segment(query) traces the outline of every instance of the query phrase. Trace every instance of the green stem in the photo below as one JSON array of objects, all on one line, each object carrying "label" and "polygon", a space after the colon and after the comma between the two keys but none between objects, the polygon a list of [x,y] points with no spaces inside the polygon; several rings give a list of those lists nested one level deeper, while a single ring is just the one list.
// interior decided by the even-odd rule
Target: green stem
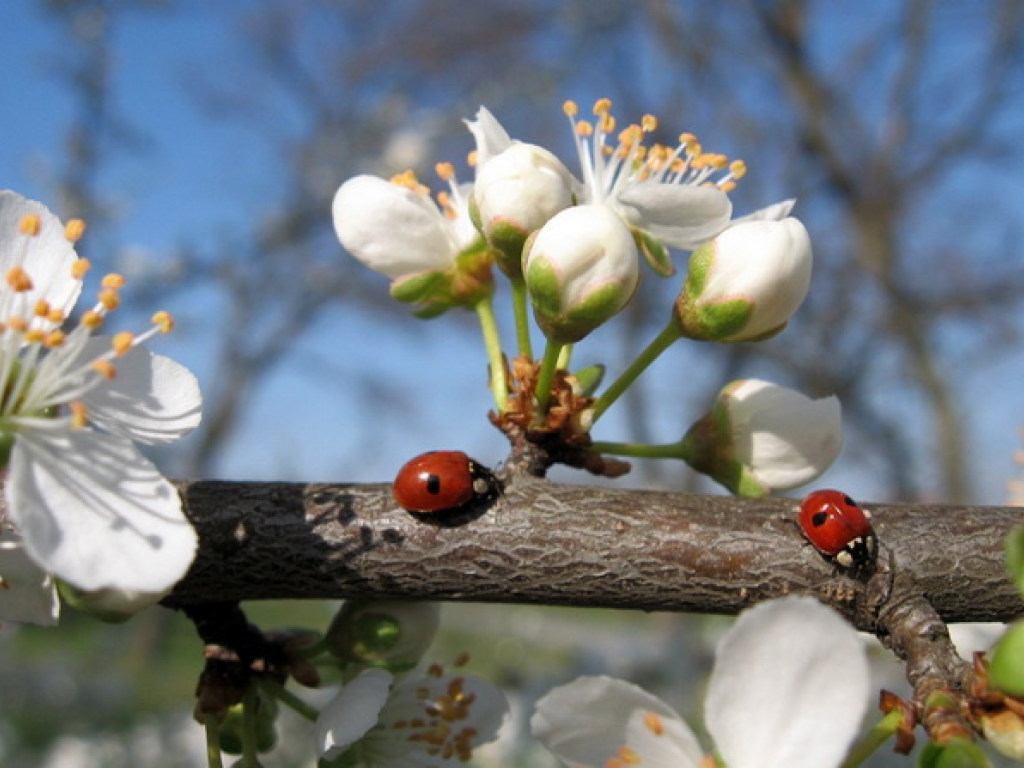
[{"label": "green stem", "polygon": [[571,364],[572,355],[574,348],[574,343],[568,343],[563,346],[559,354],[556,364],[557,369],[568,370]]},{"label": "green stem", "polygon": [[506,378],[505,365],[491,298],[489,296],[477,302],[475,307],[479,320],[489,363],[490,375],[490,385],[497,408],[500,414],[507,410],[507,401],[508,391]]},{"label": "green stem", "polygon": [[683,459],[681,443],[676,443],[655,445],[602,441],[595,441],[587,448],[598,453],[644,458],[664,458]]},{"label": "green stem", "polygon": [[903,719],[903,715],[898,711],[892,711],[885,715],[851,750],[840,768],[856,768],[862,764],[887,741],[896,733]]},{"label": "green stem", "polygon": [[256,732],[257,726],[258,689],[256,682],[251,682],[243,697],[242,724],[240,735],[242,744],[242,754],[241,759],[236,765],[249,767],[259,765],[258,757],[257,736]]},{"label": "green stem", "polygon": [[261,679],[260,684],[265,691],[309,721],[315,722],[319,716],[320,711],[275,681],[268,679]]},{"label": "green stem", "polygon": [[591,424],[595,423],[600,417],[653,362],[663,352],[673,343],[683,336],[673,317],[666,326],[649,344],[621,375],[598,398],[593,408]]},{"label": "green stem", "polygon": [[557,363],[563,344],[548,339],[539,373],[535,394],[538,404],[537,416],[541,418],[546,414],[552,386],[557,368]]},{"label": "green stem", "polygon": [[518,354],[532,361],[533,357],[527,301],[527,291],[525,281],[521,276],[517,278],[511,278],[512,298],[516,332]]},{"label": "green stem", "polygon": [[205,720],[206,750],[207,754],[208,768],[223,768],[222,758],[219,740],[219,723],[218,719],[207,713]]}]

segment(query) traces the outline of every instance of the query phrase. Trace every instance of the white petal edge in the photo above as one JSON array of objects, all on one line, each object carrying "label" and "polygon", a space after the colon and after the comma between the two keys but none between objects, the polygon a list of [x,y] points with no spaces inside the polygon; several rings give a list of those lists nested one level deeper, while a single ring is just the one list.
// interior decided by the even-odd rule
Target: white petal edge
[{"label": "white petal edge", "polygon": [[360,175],[346,181],[336,192],[332,205],[334,227],[340,242],[354,257],[366,266],[393,279],[428,270],[443,270],[450,267],[457,251],[455,235],[437,207],[430,199],[407,188],[371,175]]},{"label": "white petal edge", "polygon": [[705,704],[705,723],[728,768],[833,768],[840,765],[859,728],[868,704],[870,689],[869,669],[863,644],[854,629],[837,614],[811,597],[789,597],[761,604],[742,614],[719,644]]},{"label": "white petal edge", "polygon": [[127,438],[88,430],[22,429],[17,435],[12,452],[6,486],[8,513],[20,532],[29,555],[45,569],[82,590],[123,589],[155,593],[169,588],[185,574],[195,555],[198,537],[184,516],[179,493]]},{"label": "white petal edge", "polygon": [[0,576],[3,586],[0,590],[0,622],[30,623],[45,626],[55,626],[58,620],[60,604],[52,577],[36,565],[27,554],[18,535],[9,528],[0,525]]},{"label": "white petal edge", "polygon": [[[174,441],[196,428],[201,420],[201,396],[198,381],[188,368],[168,357],[156,354],[139,345],[114,361],[117,373],[115,378],[96,387],[83,397],[90,420],[102,428],[147,444],[160,444]],[[88,340],[81,359],[97,356],[109,347],[109,339],[100,337]]]},{"label": "white petal edge", "polygon": [[315,745],[320,758],[332,759],[342,754],[344,750],[361,738],[377,724],[380,713],[387,701],[393,677],[391,673],[381,669],[370,669],[362,672],[341,688],[336,697],[323,708],[314,726]]},{"label": "white petal edge", "polygon": [[475,139],[477,156],[476,158],[477,168],[481,168],[486,162],[512,145],[513,141],[500,123],[486,107],[480,106],[474,120],[467,119],[463,121]]},{"label": "white petal edge", "polygon": [[721,233],[729,224],[733,204],[725,193],[713,187],[695,187],[663,183],[648,182],[635,185],[622,191],[613,202],[630,224],[669,246],[685,250],[692,250]]},{"label": "white petal edge", "polygon": [[[575,767],[602,768],[625,747],[635,750],[643,764],[660,768],[698,768],[702,755],[697,739],[685,722],[663,701],[632,683],[605,676],[580,677],[571,683],[553,689],[538,701],[530,723],[532,734],[566,765]],[[651,714],[659,723],[662,731],[657,735],[650,727]]]},{"label": "white petal edge", "polygon": [[730,223],[731,226],[751,221],[778,221],[789,217],[797,201],[796,198],[791,198],[763,207],[743,216],[733,219]]},{"label": "white petal edge", "polygon": [[[72,276],[71,267],[78,258],[73,246],[66,238],[64,227],[59,218],[41,203],[27,199],[11,190],[0,190],[0,274],[5,274],[15,263],[20,253],[24,255],[23,266],[33,282],[33,288],[21,297],[27,307],[33,307],[38,299],[44,299],[53,307],[60,310],[66,315],[70,313],[80,293],[82,284]],[[41,224],[39,234],[29,239],[19,233],[20,222],[27,215],[38,215]]]},{"label": "white petal edge", "polygon": [[761,415],[750,438],[754,473],[758,480],[774,490],[787,490],[810,482],[824,473],[839,456],[843,445],[841,406],[837,397],[831,396],[816,400],[809,400],[804,404],[774,409]]}]

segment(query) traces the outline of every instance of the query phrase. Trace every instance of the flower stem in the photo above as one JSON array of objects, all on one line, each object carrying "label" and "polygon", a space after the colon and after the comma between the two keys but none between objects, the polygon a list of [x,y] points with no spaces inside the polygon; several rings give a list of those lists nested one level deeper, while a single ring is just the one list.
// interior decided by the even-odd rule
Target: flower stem
[{"label": "flower stem", "polygon": [[535,393],[538,404],[537,416],[542,417],[546,414],[559,356],[564,345],[549,339],[546,345],[544,355],[538,377]]},{"label": "flower stem", "polygon": [[222,757],[219,740],[219,722],[215,717],[208,715],[205,719],[206,751],[208,764],[208,768],[223,768]]},{"label": "flower stem", "polygon": [[309,704],[277,682],[269,679],[262,679],[260,683],[264,691],[265,691],[309,721],[315,722],[320,713],[317,708]]},{"label": "flower stem", "polygon": [[595,403],[591,423],[596,422],[600,417],[653,362],[661,353],[682,336],[681,331],[673,317],[666,326],[649,344],[620,376],[600,395]]},{"label": "flower stem", "polygon": [[894,710],[885,715],[851,750],[840,768],[856,768],[862,764],[890,738],[896,733],[903,719],[903,713]]},{"label": "flower stem", "polygon": [[667,458],[684,459],[682,443],[678,442],[667,444],[652,445],[633,443],[602,441],[594,441],[587,449],[599,453],[644,458]]},{"label": "flower stem", "polygon": [[490,375],[490,385],[497,408],[500,414],[507,409],[507,398],[508,392],[506,378],[504,355],[503,355],[491,298],[489,296],[476,303],[475,307],[479,320],[489,363]]},{"label": "flower stem", "polygon": [[516,332],[518,355],[532,360],[533,356],[527,302],[527,293],[525,281],[521,276],[517,278],[511,278],[512,298]]},{"label": "flower stem", "polygon": [[236,765],[247,767],[258,766],[257,727],[258,689],[254,681],[248,686],[243,699],[242,722],[240,733],[242,752],[241,758]]}]

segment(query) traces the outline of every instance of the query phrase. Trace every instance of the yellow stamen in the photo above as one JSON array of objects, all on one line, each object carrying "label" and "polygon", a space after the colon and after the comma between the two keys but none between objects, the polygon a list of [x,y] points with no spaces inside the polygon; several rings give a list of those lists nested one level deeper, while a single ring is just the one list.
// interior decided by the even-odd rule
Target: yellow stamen
[{"label": "yellow stamen", "polygon": [[97,360],[92,363],[91,367],[107,380],[113,380],[116,376],[116,368],[112,362],[108,360]]},{"label": "yellow stamen", "polygon": [[629,746],[624,745],[620,749],[618,755],[626,765],[635,765],[641,763],[641,758],[638,752]]},{"label": "yellow stamen", "polygon": [[651,133],[657,129],[658,124],[658,120],[656,116],[649,114],[645,114],[641,120],[641,128],[646,133]]},{"label": "yellow stamen", "polygon": [[46,317],[47,320],[53,323],[58,324],[63,323],[66,319],[64,312],[60,309],[52,306]]},{"label": "yellow stamen", "polygon": [[117,355],[122,355],[131,349],[134,344],[134,335],[128,331],[123,331],[114,335],[111,340],[111,346]]},{"label": "yellow stamen", "polygon": [[29,329],[24,336],[24,341],[29,344],[40,343],[44,342],[45,334],[41,329]]},{"label": "yellow stamen", "polygon": [[98,299],[99,301],[107,311],[113,311],[120,305],[120,297],[116,290],[112,289],[105,289],[100,292]]},{"label": "yellow stamen", "polygon": [[471,150],[467,155],[467,162],[470,167],[474,167],[478,164],[479,154],[477,150]]},{"label": "yellow stamen", "polygon": [[34,314],[39,317],[48,317],[51,310],[49,303],[43,299],[38,299],[34,308]]},{"label": "yellow stamen", "polygon": [[72,274],[75,279],[81,280],[92,265],[89,260],[84,258],[78,258],[72,265]]},{"label": "yellow stamen", "polygon": [[79,241],[84,234],[87,226],[83,220],[79,219],[70,219],[65,226],[65,236],[67,240],[73,243]]},{"label": "yellow stamen", "polygon": [[71,413],[71,424],[73,429],[82,429],[88,424],[88,417],[86,405],[81,401],[74,401],[69,404],[69,409]]},{"label": "yellow stamen", "polygon": [[611,110],[612,102],[610,98],[604,97],[606,98],[601,98],[595,101],[593,108],[593,113],[596,115],[601,115],[606,114]]},{"label": "yellow stamen", "polygon": [[576,102],[571,100],[567,100],[563,102],[562,108],[565,115],[572,118],[576,117],[578,114],[578,106]]},{"label": "yellow stamen", "polygon": [[168,311],[157,311],[151,318],[152,323],[159,328],[160,332],[165,334],[170,332],[174,327],[175,322],[173,317]]},{"label": "yellow stamen", "polygon": [[7,271],[6,280],[9,287],[16,292],[27,292],[33,288],[33,284],[31,279],[25,270],[20,266],[16,266]]},{"label": "yellow stamen", "polygon": [[746,175],[747,171],[747,164],[742,160],[737,159],[732,162],[729,167],[730,172],[735,179],[739,179]]},{"label": "yellow stamen", "polygon": [[81,324],[85,327],[94,330],[100,327],[103,321],[103,315],[93,310],[88,310],[82,315]]},{"label": "yellow stamen", "polygon": [[590,137],[593,133],[593,126],[587,121],[579,121],[575,123],[575,132],[582,137]]},{"label": "yellow stamen", "polygon": [[400,174],[396,174],[391,178],[391,182],[399,186],[405,187],[419,194],[428,195],[430,190],[418,180],[414,172],[410,169]]},{"label": "yellow stamen", "polygon": [[454,166],[448,162],[440,162],[435,165],[435,170],[438,176],[444,181],[448,182],[455,178],[455,173]]},{"label": "yellow stamen", "polygon": [[41,228],[41,220],[39,215],[35,214],[27,214],[21,218],[19,225],[19,232],[24,235],[31,237],[39,236]]},{"label": "yellow stamen", "polygon": [[661,717],[657,714],[653,712],[648,711],[644,713],[643,722],[646,728],[654,734],[654,735],[659,736],[664,733],[664,723]]},{"label": "yellow stamen", "polygon": [[599,122],[600,128],[605,134],[610,134],[615,130],[616,124],[616,120],[613,115],[607,113],[602,115]]},{"label": "yellow stamen", "polygon": [[20,333],[22,333],[26,331],[28,327],[27,321],[21,316],[13,316],[8,319],[7,325],[10,330]]},{"label": "yellow stamen", "polygon": [[126,283],[126,279],[121,275],[117,273],[109,273],[102,278],[101,284],[102,288],[119,289],[123,288]]},{"label": "yellow stamen", "polygon": [[730,180],[728,181],[721,182],[717,185],[720,190],[727,193],[733,191],[737,186],[735,181]]},{"label": "yellow stamen", "polygon": [[55,329],[47,334],[43,342],[44,346],[48,348],[54,348],[62,346],[66,337],[65,333],[59,329]]}]

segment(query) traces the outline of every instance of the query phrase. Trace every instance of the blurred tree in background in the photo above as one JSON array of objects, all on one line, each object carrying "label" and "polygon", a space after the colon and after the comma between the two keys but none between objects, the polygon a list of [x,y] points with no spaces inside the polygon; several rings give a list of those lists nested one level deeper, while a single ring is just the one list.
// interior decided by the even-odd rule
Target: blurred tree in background
[{"label": "blurred tree in background", "polygon": [[[751,170],[733,197],[740,214],[792,194],[816,246],[815,285],[790,334],[764,344],[700,348],[666,356],[629,397],[611,440],[674,440],[726,378],[769,375],[815,396],[839,394],[848,427],[845,471],[876,498],[937,497],[949,502],[999,498],[999,490],[977,484],[993,464],[1010,460],[986,450],[994,424],[1012,433],[1021,419],[1003,387],[981,405],[969,394],[1018,350],[1024,263],[1016,244],[1021,230],[1024,7],[1016,1],[845,3],[804,0],[489,1],[427,0],[264,0],[205,7],[182,0],[47,0],[36,11],[60,42],[36,74],[59,84],[69,103],[62,145],[36,182],[57,213],[89,220],[88,255],[106,269],[125,267],[116,243],[132,221],[134,189],[123,183],[124,170],[168,149],[160,123],[188,122],[190,146],[248,133],[244,147],[224,157],[222,201],[182,220],[172,243],[149,243],[173,253],[132,285],[141,305],[172,304],[181,320],[176,343],[195,345],[205,397],[204,425],[171,469],[185,477],[217,477],[229,468],[247,479],[383,479],[420,445],[478,444],[488,429],[484,366],[455,366],[479,345],[469,321],[422,329],[387,294],[384,283],[341,252],[330,225],[330,201],[340,181],[361,171],[390,175],[410,167],[432,184],[434,161],[461,160],[469,141],[462,121],[485,103],[517,137],[553,148],[574,168],[561,100],[611,97],[620,115],[657,114],[665,131],[697,133],[707,148],[745,158]],[[184,717],[193,658],[187,626],[158,613],[113,631],[81,626],[81,658],[72,669],[52,670],[47,659],[69,640],[65,633],[0,632],[0,644],[34,647],[30,657],[0,656],[7,681],[4,702],[3,745],[7,765],[36,765],[59,735],[141,726],[144,712],[178,702],[174,715],[146,723],[162,745]],[[135,35],[145,35],[180,64],[178,87],[193,107],[187,120],[161,114],[154,99],[128,77]],[[417,370],[401,367],[402,352],[441,332],[452,357],[428,363],[464,373],[477,400],[427,388]],[[655,300],[634,302],[623,337],[601,336],[608,349],[636,349],[660,327],[679,278],[641,286]],[[325,424],[286,374],[311,377],[370,416],[361,423]],[[296,433],[276,435],[272,425],[293,421],[323,462],[313,469],[286,463],[276,473],[248,460],[254,439],[288,456]],[[665,623],[662,651],[619,656],[635,675],[657,672],[681,640],[677,623]],[[589,651],[575,652],[584,632],[536,632],[530,642],[550,641],[552,658],[584,668]],[[633,481],[681,489],[697,482],[674,468],[637,467]],[[688,402],[677,394],[679,379],[704,386],[704,402]],[[168,229],[191,201],[184,198],[160,204]],[[210,35],[190,40],[188,19],[206,14]],[[533,669],[505,682],[537,685]],[[142,194],[158,195],[163,179],[155,174]],[[137,682],[139,687],[110,679],[111,666]],[[150,683],[171,676],[176,694]],[[611,621],[628,635],[636,618]],[[249,424],[271,408],[277,420]],[[188,765],[168,755],[152,765]],[[990,420],[976,417],[979,408],[998,409]],[[386,354],[366,353],[388,337]],[[104,764],[134,764],[125,754]],[[424,416],[437,407],[443,423]]]}]

